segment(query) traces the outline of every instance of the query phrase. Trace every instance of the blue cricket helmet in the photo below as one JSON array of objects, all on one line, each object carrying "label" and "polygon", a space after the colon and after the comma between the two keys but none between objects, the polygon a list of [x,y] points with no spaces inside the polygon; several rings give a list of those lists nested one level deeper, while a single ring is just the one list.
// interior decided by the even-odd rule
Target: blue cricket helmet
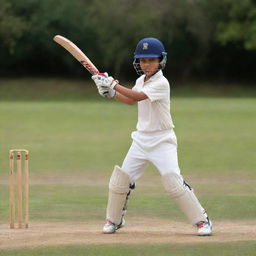
[{"label": "blue cricket helmet", "polygon": [[166,64],[167,58],[167,52],[165,52],[164,46],[162,42],[159,40],[155,38],[145,38],[141,40],[140,40],[136,47],[134,54],[134,60],[133,65],[136,71],[139,75],[143,74],[139,64],[139,59],[142,58],[160,58],[161,62],[160,60],[159,70],[164,68]]}]

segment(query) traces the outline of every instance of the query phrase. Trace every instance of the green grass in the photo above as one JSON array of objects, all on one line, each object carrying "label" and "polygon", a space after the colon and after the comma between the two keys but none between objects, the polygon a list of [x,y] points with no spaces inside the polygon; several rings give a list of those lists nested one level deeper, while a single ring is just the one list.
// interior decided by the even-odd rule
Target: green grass
[{"label": "green grass", "polygon": [[[135,107],[128,113],[128,107],[124,106],[120,106],[116,103],[105,104],[107,102],[58,102],[54,103],[45,102],[41,103],[35,102],[0,102],[0,112],[2,123],[0,130],[5,139],[2,143],[2,149],[1,156],[2,160],[6,159],[6,155],[9,149],[21,147],[30,149],[31,153],[31,169],[35,172],[44,172],[96,171],[103,169],[109,170],[110,163],[120,160],[123,156],[122,152],[126,151],[129,145],[129,134],[135,123],[133,112],[135,112]],[[115,124],[120,117],[122,118],[120,123]],[[113,141],[119,141],[122,143],[113,143]],[[126,121],[124,115],[128,116]],[[122,141],[126,141],[124,145]]]},{"label": "green grass", "polygon": [[245,175],[249,172],[253,172],[256,167],[256,163],[253,159],[256,145],[256,141],[251,139],[255,136],[253,134],[256,128],[256,118],[255,120],[256,108],[255,99],[237,99],[233,98],[229,99],[211,98],[200,98],[194,99],[178,98],[173,100],[173,115],[176,125],[176,131],[178,138],[180,153],[180,163],[186,170],[192,168],[194,172],[220,173],[232,172],[232,174],[243,171]]},{"label": "green grass", "polygon": [[36,255],[39,256],[50,255],[59,256],[57,255],[65,256],[71,255],[75,253],[76,256],[84,255],[89,256],[101,255],[108,256],[127,256],[132,255],[136,256],[153,255],[165,256],[169,255],[180,256],[188,256],[195,255],[199,256],[203,255],[212,256],[253,256],[256,249],[255,243],[251,242],[238,242],[234,243],[213,244],[191,245],[186,245],[186,247],[181,246],[176,244],[148,245],[135,245],[129,246],[119,245],[97,246],[70,246],[54,247],[42,248],[14,250],[7,251],[0,255],[9,256],[7,255],[18,256]]},{"label": "green grass", "polygon": [[[25,79],[21,80],[0,80],[0,114],[1,118],[0,133],[0,178],[1,182],[0,223],[6,223],[8,219],[8,150],[14,148],[26,148],[30,150],[30,174],[33,181],[30,187],[30,215],[32,221],[45,221],[49,222],[74,220],[79,221],[104,219],[109,176],[115,164],[120,165],[131,143],[130,134],[136,126],[137,110],[135,106],[126,106],[116,102],[103,99],[95,95],[95,89],[83,83],[57,80],[42,80]],[[255,154],[256,142],[255,138],[256,122],[255,116],[256,110],[255,98],[251,97],[233,97],[223,94],[227,97],[211,97],[206,93],[207,98],[202,96],[185,97],[177,96],[174,89],[171,108],[179,144],[179,161],[183,175],[194,188],[200,200],[211,215],[213,220],[255,220],[256,168]],[[114,246],[72,246],[0,251],[0,255],[69,255],[74,252],[78,255],[216,255],[252,255],[255,250],[255,243],[251,242],[186,245],[165,244]],[[159,176],[154,167],[150,166],[138,184],[129,203],[129,217],[141,216],[186,221],[179,210],[164,192]],[[67,182],[69,178],[82,182],[75,183]]]},{"label": "green grass", "polygon": [[[8,168],[6,159],[9,149],[20,147],[30,149],[31,153],[31,169],[33,173],[60,172],[90,172],[94,171],[101,172],[108,172],[115,163],[120,164],[131,142],[130,133],[135,128],[137,111],[136,107],[127,106],[105,100],[106,101],[62,102],[0,102],[0,110],[1,120],[0,133],[3,138],[1,142],[0,159],[3,164],[2,172]],[[255,115],[256,111],[255,99],[186,98],[174,98],[172,105],[172,111],[178,137],[180,166],[184,173],[203,174],[217,174],[230,173],[234,174],[242,172],[246,175],[252,174],[256,167],[254,156],[256,145],[256,140],[253,140],[256,123]]]},{"label": "green grass", "polygon": [[[70,101],[99,100],[99,96],[97,95],[97,91],[91,79],[90,79],[86,73],[84,80],[78,80],[74,78],[67,79],[51,78],[18,78],[0,79],[0,100],[17,101],[25,100],[34,101]],[[173,96],[184,97],[215,97],[228,98],[232,97],[241,98],[248,97],[246,98],[256,97],[256,93],[255,86],[251,84],[240,84],[214,83],[210,81],[203,82],[201,81],[198,82],[194,81],[184,82],[174,81],[170,80],[171,88],[171,92]],[[131,82],[120,81],[126,85],[131,86],[135,83]]]},{"label": "green grass", "polygon": [[[68,221],[72,220],[81,221],[104,219],[105,215],[105,209],[107,198],[107,180],[105,185],[98,186],[94,185],[32,185],[30,189],[30,213],[32,221],[45,221],[49,222],[60,221]],[[254,219],[256,210],[255,199],[255,187],[252,191],[250,188],[235,188],[231,193],[227,194],[227,191],[230,190],[231,185],[226,185],[226,187],[216,191],[216,185],[207,185],[207,189],[210,193],[205,194],[205,189],[201,186],[197,186],[197,194],[201,202],[210,214],[213,220],[239,220],[248,221]],[[186,221],[184,216],[177,207],[175,203],[165,193],[160,184],[146,186],[138,182],[138,188],[132,193],[132,198],[129,203],[129,217],[143,216],[149,218],[153,217],[173,220]],[[4,223],[8,222],[8,195],[7,186],[2,186],[1,193],[2,197],[2,201],[0,209],[1,222]]]},{"label": "green grass", "polygon": [[19,78],[15,79],[0,79],[0,99],[6,101],[65,101],[69,101],[92,100],[97,99],[97,90],[92,81],[74,80],[47,78],[42,79],[26,78]]},{"label": "green grass", "polygon": [[[76,185],[30,185],[30,198],[29,202],[30,206],[30,221],[41,221],[54,222],[75,220],[78,221],[85,221],[97,219],[104,219],[105,215],[105,209],[107,198],[107,182],[105,186],[85,185],[80,186]],[[1,212],[1,222],[8,223],[8,187],[3,185],[1,193],[3,198],[2,203],[0,208]]]}]

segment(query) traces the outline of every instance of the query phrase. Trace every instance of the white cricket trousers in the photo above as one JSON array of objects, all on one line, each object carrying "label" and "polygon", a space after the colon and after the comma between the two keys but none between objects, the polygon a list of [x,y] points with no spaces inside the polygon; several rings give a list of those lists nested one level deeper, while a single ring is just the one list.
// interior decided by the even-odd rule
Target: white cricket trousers
[{"label": "white cricket trousers", "polygon": [[156,167],[161,175],[173,172],[180,175],[180,170],[178,165],[177,148],[177,141],[176,136],[174,130],[162,130],[164,131],[150,132],[141,132],[137,131],[133,132],[131,136],[133,140],[132,144],[123,162],[121,169],[130,176],[131,182],[135,182],[137,180],[143,175],[144,171],[150,161]]}]

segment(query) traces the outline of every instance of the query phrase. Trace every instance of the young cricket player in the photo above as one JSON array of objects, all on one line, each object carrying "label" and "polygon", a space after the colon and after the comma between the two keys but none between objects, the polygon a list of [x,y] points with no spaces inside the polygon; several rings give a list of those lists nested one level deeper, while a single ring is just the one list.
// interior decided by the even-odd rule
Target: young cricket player
[{"label": "young cricket player", "polygon": [[133,64],[135,69],[140,76],[132,89],[126,87],[119,84],[119,81],[110,76],[94,75],[92,77],[98,89],[100,95],[107,98],[115,98],[116,100],[129,105],[138,104],[138,120],[136,129],[131,136],[133,141],[121,167],[115,165],[109,184],[109,195],[106,216],[107,221],[103,228],[103,233],[109,234],[113,233],[118,229],[125,225],[124,215],[129,194],[134,187],[135,181],[141,177],[149,161],[154,164],[160,173],[163,185],[168,194],[172,197],[191,223],[197,227],[198,236],[208,236],[212,234],[212,224],[203,208],[199,202],[192,189],[184,180],[180,173],[177,155],[177,141],[174,130],[174,126],[170,112],[170,89],[168,80],[164,76],[162,70],[164,69],[167,59],[167,54],[161,41],[155,38],[143,38],[137,45],[134,55],[134,60]]}]

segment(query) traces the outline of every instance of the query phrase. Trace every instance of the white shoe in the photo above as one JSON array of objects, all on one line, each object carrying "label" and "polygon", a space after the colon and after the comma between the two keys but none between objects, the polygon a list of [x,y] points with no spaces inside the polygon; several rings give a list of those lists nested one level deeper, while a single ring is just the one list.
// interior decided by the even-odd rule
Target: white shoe
[{"label": "white shoe", "polygon": [[116,225],[113,223],[109,221],[106,221],[108,222],[104,225],[103,229],[103,233],[106,234],[110,234],[115,233],[116,229]]},{"label": "white shoe", "polygon": [[207,222],[200,222],[197,224],[196,225],[198,229],[198,235],[201,236],[211,236],[212,234],[212,223],[207,217]]},{"label": "white shoe", "polygon": [[116,225],[110,221],[106,221],[108,222],[104,225],[103,229],[103,233],[106,234],[111,234],[115,233],[115,231],[125,226],[125,221],[123,218],[121,222],[119,225]]}]

